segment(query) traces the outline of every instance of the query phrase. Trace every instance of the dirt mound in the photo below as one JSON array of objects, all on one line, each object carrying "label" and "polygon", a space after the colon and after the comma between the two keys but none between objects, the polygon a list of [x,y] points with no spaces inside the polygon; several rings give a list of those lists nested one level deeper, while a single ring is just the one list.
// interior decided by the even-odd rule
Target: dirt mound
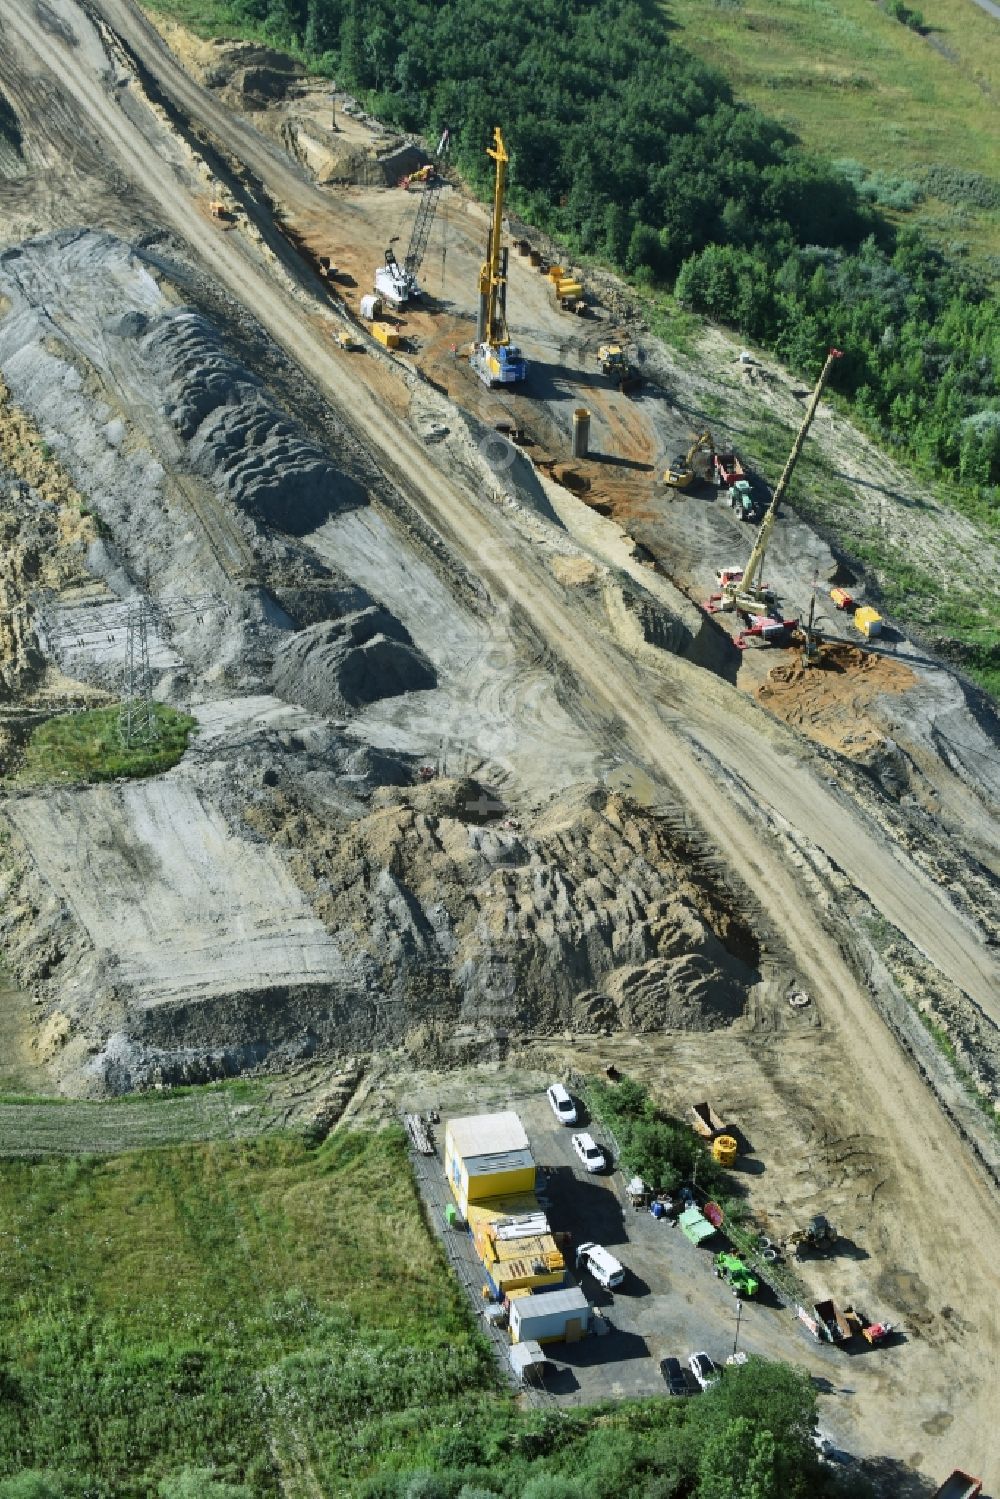
[{"label": "dirt mound", "polygon": [[906,692],[918,684],[912,668],[897,660],[842,643],[828,642],[823,645],[819,665],[805,669],[799,660],[782,662],[771,670],[755,696],[776,716],[802,730],[813,739],[852,758],[863,759],[884,747],[886,738],[883,728],[864,711],[880,695]]},{"label": "dirt mound", "polygon": [[309,626],[282,643],[276,654],[273,676],[274,690],[281,696],[326,716],[335,716],[378,700],[436,686],[436,675],[429,661],[416,649],[404,627],[383,608],[373,605],[350,615]]},{"label": "dirt mound", "polygon": [[194,468],[223,492],[235,504],[262,521],[297,536],[314,529],[338,510],[365,501],[361,487],[336,470],[323,450],[271,400],[261,382],[227,350],[212,323],[198,310],[187,306],[159,316],[146,327],[134,319],[126,330],[119,324],[119,333],[142,330],[142,352],[161,377],[167,414],[188,445],[188,456]]},{"label": "dirt mound", "polygon": [[288,55],[251,43],[237,43],[218,47],[212,65],[205,71],[205,81],[209,86],[220,89],[236,107],[252,111],[264,109],[270,104],[284,99],[303,76],[300,66]]},{"label": "dirt mound", "polygon": [[467,779],[379,793],[369,814],[345,826],[296,789],[253,805],[248,815],[254,828],[288,849],[290,868],[355,971],[364,970],[366,992],[398,1035],[433,1013],[474,1026],[553,1030],[588,1019],[593,1026],[628,1024],[637,1029],[703,1030],[729,1024],[743,1012],[749,988],[758,981],[753,952],[732,914],[732,891],[695,881],[690,857],[659,818],[640,813],[622,798],[596,789],[561,798],[530,826],[505,815],[505,807]]}]

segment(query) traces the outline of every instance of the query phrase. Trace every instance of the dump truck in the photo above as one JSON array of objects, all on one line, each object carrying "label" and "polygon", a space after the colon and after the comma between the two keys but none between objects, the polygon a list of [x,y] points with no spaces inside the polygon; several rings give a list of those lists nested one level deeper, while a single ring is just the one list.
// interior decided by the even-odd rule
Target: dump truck
[{"label": "dump truck", "polygon": [[971,1476],[962,1470],[955,1469],[935,1492],[931,1499],[977,1499],[982,1492],[982,1480]]},{"label": "dump truck", "polygon": [[797,1315],[818,1342],[837,1344],[850,1341],[854,1330],[849,1322],[832,1299],[826,1299],[814,1305],[810,1311],[801,1306],[797,1306]]},{"label": "dump truck", "polygon": [[712,1140],[715,1136],[725,1132],[725,1124],[718,1114],[714,1110],[709,1102],[705,1101],[692,1104],[688,1110],[694,1130],[705,1139]]},{"label": "dump truck", "polygon": [[756,1295],[759,1288],[759,1282],[752,1274],[748,1268],[738,1256],[728,1251],[720,1251],[714,1257],[714,1268],[716,1276],[724,1280],[732,1288],[734,1295],[748,1299]]},{"label": "dump truck", "polygon": [[734,451],[722,452],[714,453],[713,466],[717,481],[721,487],[731,489],[742,481],[746,481],[746,475],[741,462]]}]

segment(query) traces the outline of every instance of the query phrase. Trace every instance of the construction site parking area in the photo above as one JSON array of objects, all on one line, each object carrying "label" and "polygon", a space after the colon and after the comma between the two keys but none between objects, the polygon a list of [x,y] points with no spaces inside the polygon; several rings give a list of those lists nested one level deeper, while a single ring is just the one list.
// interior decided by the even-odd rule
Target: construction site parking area
[{"label": "construction site parking area", "polygon": [[[720,1365],[737,1350],[803,1367],[829,1397],[839,1382],[835,1361],[846,1359],[844,1352],[815,1344],[796,1316],[795,1305],[784,1305],[764,1286],[758,1298],[739,1304],[727,1284],[713,1274],[714,1254],[726,1244],[719,1234],[698,1248],[687,1240],[673,1217],[655,1219],[646,1208],[633,1207],[609,1136],[590,1115],[578,1091],[571,1090],[579,1115],[574,1127],[555,1122],[543,1088],[497,1095],[484,1078],[484,1089],[451,1106],[419,1090],[404,1096],[405,1112],[438,1113],[441,1121],[428,1129],[434,1155],[410,1154],[431,1225],[494,1346],[501,1372],[510,1378],[509,1334],[482,1315],[493,1301],[471,1235],[463,1225],[449,1223],[448,1205],[455,1206],[444,1168],[444,1137],[449,1118],[512,1108],[524,1124],[537,1170],[536,1196],[554,1234],[563,1235],[568,1279],[580,1285],[596,1315],[595,1328],[580,1341],[546,1343],[544,1351],[551,1364],[542,1383],[524,1387],[528,1403],[582,1405],[606,1400],[668,1395],[659,1364],[672,1355],[686,1367],[691,1352],[706,1352]],[[586,1270],[574,1270],[577,1246],[592,1240],[606,1247],[626,1269],[625,1283],[614,1292],[604,1290]],[[588,1173],[571,1146],[577,1129],[590,1131],[609,1159],[604,1173]],[[850,1450],[850,1417],[834,1397],[824,1400],[823,1422],[840,1450]],[[864,1398],[865,1361],[850,1360],[854,1396]],[[436,1095],[446,1094],[447,1081],[436,1079]]]}]

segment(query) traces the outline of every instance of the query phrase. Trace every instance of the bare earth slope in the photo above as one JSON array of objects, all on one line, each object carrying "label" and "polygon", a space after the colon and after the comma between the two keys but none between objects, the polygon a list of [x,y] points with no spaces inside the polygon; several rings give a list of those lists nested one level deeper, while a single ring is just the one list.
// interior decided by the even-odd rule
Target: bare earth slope
[{"label": "bare earth slope", "polygon": [[[787,1021],[790,984],[810,991],[825,1086],[809,1091],[810,1048],[796,1040],[795,1082],[741,1064],[741,1088],[771,1087],[784,1108],[821,1120],[795,1138],[865,1142],[864,1204],[873,1252],[910,1257],[876,1285],[881,1307],[911,1329],[898,1358],[864,1379],[886,1443],[929,1472],[960,1462],[1000,1482],[989,1426],[1000,1348],[994,1284],[1000,1225],[986,1132],[976,1159],[898,1039],[891,976],[864,944],[865,921],[890,923],[902,951],[994,1035],[1000,1016],[996,884],[986,867],[871,776],[810,742],[698,662],[699,615],[662,577],[648,576],[584,507],[551,494],[523,460],[497,462],[456,408],[400,360],[341,352],[329,338],[334,315],[270,212],[323,216],[328,238],[359,233],[369,207],[341,204],[185,73],[137,11],[120,0],[0,1],[0,85],[21,118],[25,161],[40,162],[33,230],[85,224],[95,233],[29,241],[0,258],[0,369],[101,518],[107,535],[84,554],[96,599],[212,589],[226,609],[172,633],[157,679],[158,693],[193,705],[205,729],[190,758],[156,786],[13,798],[5,810],[5,935],[22,981],[36,986],[45,1051],[67,1087],[110,1086],[237,1066],[405,1033],[410,1022],[444,1011],[469,1043],[507,1029],[621,1026],[694,1035],[729,1027],[719,1060],[763,1053]],[[245,217],[228,233],[207,216],[208,188],[227,161],[248,174]],[[87,685],[121,690],[115,640],[59,660]],[[60,266],[87,266],[115,277],[115,304],[60,293]],[[982,819],[977,844],[996,842],[989,796],[970,796],[962,815]],[[66,596],[31,602],[49,620],[87,604]],[[0,192],[25,217],[24,177],[11,175]],[[882,1450],[874,1415],[854,1428],[865,1450]],[[963,1342],[950,1329],[955,1307],[976,1334]],[[62,162],[61,192],[44,173]],[[809,1162],[820,1192],[828,1166]]]}]

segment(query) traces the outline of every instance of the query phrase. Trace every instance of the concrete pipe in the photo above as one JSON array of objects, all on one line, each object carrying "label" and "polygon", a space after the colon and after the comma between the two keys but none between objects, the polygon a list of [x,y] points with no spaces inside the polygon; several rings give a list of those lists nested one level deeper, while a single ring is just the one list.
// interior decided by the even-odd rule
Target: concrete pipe
[{"label": "concrete pipe", "polygon": [[576,458],[584,458],[588,455],[590,424],[590,411],[585,408],[575,408],[573,416],[572,456]]}]

